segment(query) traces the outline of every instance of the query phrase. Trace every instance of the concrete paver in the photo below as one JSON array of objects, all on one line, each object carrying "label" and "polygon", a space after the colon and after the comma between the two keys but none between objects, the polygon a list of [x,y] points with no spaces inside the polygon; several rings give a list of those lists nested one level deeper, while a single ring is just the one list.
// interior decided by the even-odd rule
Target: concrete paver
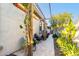
[{"label": "concrete paver", "polygon": [[34,51],[33,56],[54,56],[55,55],[54,50],[54,42],[52,36],[53,35],[50,35],[47,40],[40,42],[42,43],[37,44],[37,45],[36,48],[37,46],[35,53]]},{"label": "concrete paver", "polygon": [[[51,35],[46,39],[48,40],[42,41],[38,44],[36,46],[36,51],[33,52],[33,56],[55,56],[54,45],[54,41],[52,37],[52,35]],[[23,51],[16,52],[15,55],[20,56],[24,56],[24,51],[22,50]]]}]

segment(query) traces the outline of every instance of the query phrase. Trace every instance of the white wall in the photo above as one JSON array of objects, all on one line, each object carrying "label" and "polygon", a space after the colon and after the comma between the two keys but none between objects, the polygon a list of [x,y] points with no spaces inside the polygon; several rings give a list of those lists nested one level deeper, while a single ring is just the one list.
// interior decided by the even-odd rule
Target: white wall
[{"label": "white wall", "polygon": [[20,26],[23,22],[25,15],[25,13],[20,10],[13,5],[13,4],[8,3],[6,4],[7,3],[2,4],[4,3],[0,4],[0,46],[3,46],[3,50],[1,52],[0,50],[0,55],[6,55],[18,49],[19,47],[19,40],[22,38],[20,37],[24,37],[23,36],[22,30],[19,28],[19,24]]},{"label": "white wall", "polygon": [[[16,7],[12,4],[8,3],[3,3],[1,4],[0,5],[0,46],[3,46],[3,50],[0,51],[0,55],[6,55],[11,53],[20,48],[19,43],[20,43],[20,39],[26,35],[23,33],[23,31],[25,29],[20,29],[19,25],[20,26],[22,23],[24,26],[23,21],[25,17],[25,13]],[[39,32],[40,20],[37,20],[34,18],[33,19],[33,33],[35,33],[39,34]],[[38,19],[38,17],[36,17],[37,19]]]},{"label": "white wall", "polygon": [[44,22],[42,20],[42,30],[44,30]]},{"label": "white wall", "polygon": [[39,34],[40,26],[39,28],[40,24],[40,20],[33,19],[33,33],[37,33],[39,36]]}]

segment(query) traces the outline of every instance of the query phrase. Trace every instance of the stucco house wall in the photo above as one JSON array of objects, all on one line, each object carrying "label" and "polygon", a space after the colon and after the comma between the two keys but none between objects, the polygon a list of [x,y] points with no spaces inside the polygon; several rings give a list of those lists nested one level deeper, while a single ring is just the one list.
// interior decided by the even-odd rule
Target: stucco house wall
[{"label": "stucco house wall", "polygon": [[19,47],[19,43],[20,39],[24,36],[24,34],[20,28],[19,25],[23,24],[24,16],[25,18],[25,13],[20,10],[13,5],[14,4],[6,3],[1,3],[0,6],[0,46],[3,46],[3,50],[0,51],[0,55],[6,55],[13,52],[14,51],[18,49],[19,49],[20,45]]},{"label": "stucco house wall", "polygon": [[[21,29],[20,26],[20,25],[24,25],[23,22],[24,24],[24,19],[26,14],[21,10],[12,4],[10,3],[1,3],[0,6],[0,46],[4,47],[2,48],[4,49],[0,50],[0,55],[7,55],[19,49],[20,47],[20,41],[25,35],[26,34],[22,31],[25,31],[25,29]],[[36,18],[33,18],[33,35],[35,33],[39,34],[39,32],[40,20],[38,20],[39,18],[38,17],[34,15]]]},{"label": "stucco house wall", "polygon": [[35,19],[33,19],[33,34],[37,33],[39,36],[39,32],[41,31],[39,31],[40,29],[39,25],[40,27],[40,21]]}]

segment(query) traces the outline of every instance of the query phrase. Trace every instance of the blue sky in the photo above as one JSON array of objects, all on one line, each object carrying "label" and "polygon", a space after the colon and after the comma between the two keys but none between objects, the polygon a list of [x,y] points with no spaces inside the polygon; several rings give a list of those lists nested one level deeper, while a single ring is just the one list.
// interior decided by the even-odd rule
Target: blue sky
[{"label": "blue sky", "polygon": [[[79,3],[51,3],[51,5],[52,15],[53,15],[65,12],[71,13],[74,17],[73,18],[73,22],[75,23],[79,20],[77,19],[79,16]],[[49,4],[47,3],[40,3],[38,4],[46,18],[50,18],[50,17]]]}]

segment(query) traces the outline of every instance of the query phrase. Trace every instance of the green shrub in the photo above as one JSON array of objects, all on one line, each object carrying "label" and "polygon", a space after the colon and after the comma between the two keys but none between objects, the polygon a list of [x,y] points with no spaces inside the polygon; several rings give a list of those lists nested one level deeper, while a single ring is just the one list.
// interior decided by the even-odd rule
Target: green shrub
[{"label": "green shrub", "polygon": [[53,34],[53,38],[57,38],[59,37],[55,34]]},{"label": "green shrub", "polygon": [[53,35],[53,38],[56,38],[56,42],[58,46],[59,47],[61,52],[66,56],[78,56],[79,54],[79,48],[77,48],[75,43],[72,42],[73,37],[74,38],[76,31],[75,27],[72,21],[72,15],[68,13],[63,13],[61,14],[55,15],[51,18],[51,22],[49,23],[51,23],[51,27],[54,28],[52,29],[57,31],[55,32],[60,32],[60,35],[56,34]]},{"label": "green shrub", "polygon": [[58,38],[60,37],[60,33],[58,32],[55,33],[55,35],[54,33],[52,37],[57,39]]},{"label": "green shrub", "polygon": [[79,54],[79,48],[77,48],[75,43],[73,43],[67,42],[67,40],[62,38],[58,38],[56,42],[57,42],[58,46],[60,47],[60,51],[66,56],[78,56]]}]

